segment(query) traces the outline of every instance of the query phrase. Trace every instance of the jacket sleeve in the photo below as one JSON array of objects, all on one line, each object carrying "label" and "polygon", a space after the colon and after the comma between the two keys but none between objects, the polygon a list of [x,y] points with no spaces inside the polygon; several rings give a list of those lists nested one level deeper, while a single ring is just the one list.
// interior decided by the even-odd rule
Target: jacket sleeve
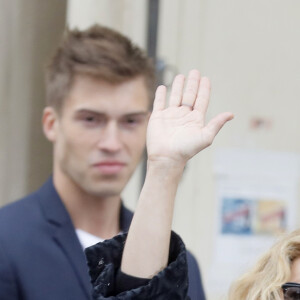
[{"label": "jacket sleeve", "polygon": [[11,267],[7,256],[3,248],[3,245],[1,245],[1,239],[0,241],[0,299],[9,299],[11,300],[18,299],[18,291],[17,287],[16,282],[13,278],[12,267]]},{"label": "jacket sleeve", "polygon": [[119,235],[110,240],[104,241],[86,249],[86,253],[91,279],[93,286],[93,298],[97,300],[111,299],[126,300],[151,299],[155,300],[180,299],[185,300],[189,299],[187,295],[188,285],[188,277],[186,251],[184,244],[178,235],[172,232],[171,239],[168,266],[151,279],[148,283],[125,291],[118,294],[118,288],[115,275],[119,272],[123,250],[127,234]]}]

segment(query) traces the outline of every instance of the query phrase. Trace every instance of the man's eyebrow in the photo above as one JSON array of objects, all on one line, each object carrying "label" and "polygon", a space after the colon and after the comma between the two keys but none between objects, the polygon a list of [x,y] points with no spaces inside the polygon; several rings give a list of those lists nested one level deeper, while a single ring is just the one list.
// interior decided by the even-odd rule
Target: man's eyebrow
[{"label": "man's eyebrow", "polygon": [[[87,113],[101,116],[105,116],[108,114],[102,111],[100,111],[89,109],[78,109],[75,113],[76,115],[80,114],[84,114]],[[145,110],[141,111],[134,111],[130,112],[130,111],[125,113],[121,115],[121,117],[136,116],[146,116],[150,113],[149,112],[148,110]]]},{"label": "man's eyebrow", "polygon": [[147,116],[149,113],[149,111],[140,111],[136,112],[129,112],[123,115],[124,117],[129,116]]},{"label": "man's eyebrow", "polygon": [[103,112],[98,111],[90,109],[79,109],[75,111],[75,114],[82,114],[86,113],[93,114],[101,115],[105,115],[105,113]]}]

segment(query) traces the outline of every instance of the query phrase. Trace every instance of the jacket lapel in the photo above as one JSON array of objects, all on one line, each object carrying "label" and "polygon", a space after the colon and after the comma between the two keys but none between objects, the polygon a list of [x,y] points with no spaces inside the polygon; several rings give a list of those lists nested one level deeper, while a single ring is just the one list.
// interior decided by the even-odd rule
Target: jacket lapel
[{"label": "jacket lapel", "polygon": [[87,299],[91,299],[91,291],[92,287],[90,281],[86,259],[83,250],[76,234],[74,226],[68,213],[54,187],[52,179],[51,177],[41,188],[38,192],[41,207],[46,219],[52,229],[51,231],[53,240],[57,243],[65,255],[77,277],[80,285],[87,295]]},{"label": "jacket lapel", "polygon": [[82,288],[86,293],[89,300],[91,296],[92,288],[90,281],[86,259],[82,248],[78,240],[78,238],[74,230],[71,226],[64,226],[57,230],[54,235],[53,234],[54,239],[64,252],[66,257],[69,261],[73,269],[76,274],[80,284]]},{"label": "jacket lapel", "polygon": [[121,205],[120,220],[120,228],[123,233],[128,232],[133,216],[133,213],[124,206],[123,201]]}]

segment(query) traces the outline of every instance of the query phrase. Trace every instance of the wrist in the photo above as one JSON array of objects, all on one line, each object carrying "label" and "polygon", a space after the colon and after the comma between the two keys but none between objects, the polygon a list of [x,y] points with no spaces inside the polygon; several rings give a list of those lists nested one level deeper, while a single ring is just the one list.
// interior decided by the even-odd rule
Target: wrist
[{"label": "wrist", "polygon": [[180,178],[184,170],[185,164],[186,163],[180,163],[177,161],[167,158],[149,158],[148,156],[147,165],[147,173],[155,173],[156,176],[167,176],[170,178],[176,178],[176,177]]}]

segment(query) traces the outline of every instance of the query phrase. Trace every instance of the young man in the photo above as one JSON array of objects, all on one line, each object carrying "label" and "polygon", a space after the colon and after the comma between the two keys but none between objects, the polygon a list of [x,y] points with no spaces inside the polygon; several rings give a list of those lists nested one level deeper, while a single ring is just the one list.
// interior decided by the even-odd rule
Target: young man
[{"label": "young man", "polygon": [[[40,300],[91,299],[91,286],[83,249],[101,240],[110,238],[121,232],[127,231],[133,214],[123,207],[120,195],[141,158],[145,145],[146,129],[153,97],[154,71],[149,59],[125,37],[109,29],[97,25],[85,31],[67,31],[61,44],[58,48],[47,69],[47,104],[43,116],[43,127],[45,135],[53,144],[53,175],[39,190],[23,199],[1,209],[0,216],[0,299],[23,299]],[[188,252],[189,281],[189,294],[192,299],[204,299],[199,270],[194,257]]]}]

